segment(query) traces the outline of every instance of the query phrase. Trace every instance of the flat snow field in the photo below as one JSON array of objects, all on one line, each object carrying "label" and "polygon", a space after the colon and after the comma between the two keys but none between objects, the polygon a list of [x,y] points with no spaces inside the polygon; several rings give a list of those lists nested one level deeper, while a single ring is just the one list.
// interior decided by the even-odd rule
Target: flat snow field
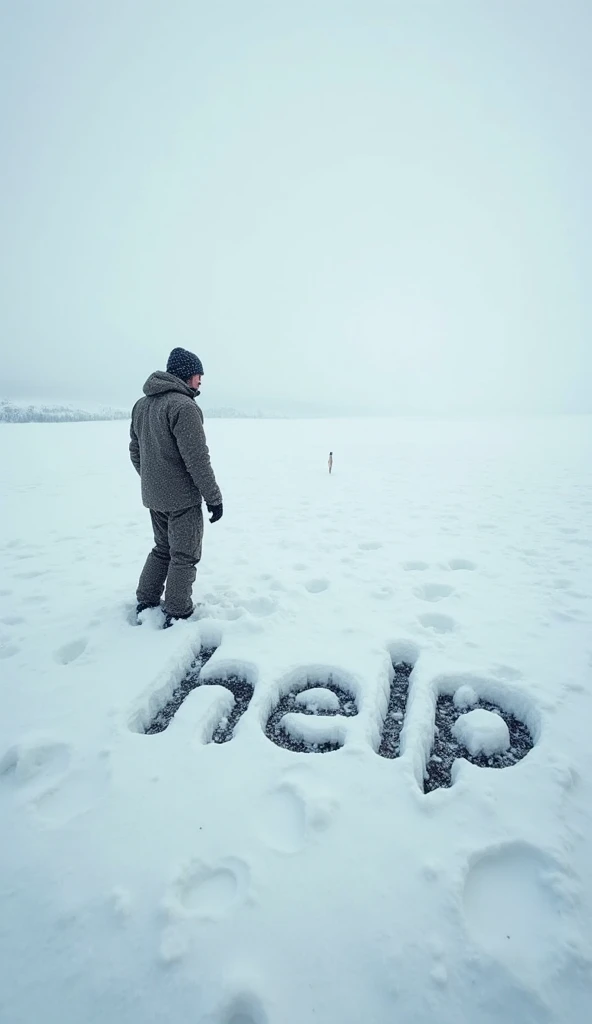
[{"label": "flat snow field", "polygon": [[[592,419],[584,418],[463,422],[413,420],[208,421],[208,440],[226,505],[223,521],[206,528],[193,619],[163,632],[161,610],[148,611],[138,626],[133,615],[136,580],[151,544],[150,524],[128,456],[126,422],[0,426],[0,1022],[7,1024],[456,1024],[589,1024],[592,999]],[[334,450],[334,475],[327,474],[328,450]]]}]

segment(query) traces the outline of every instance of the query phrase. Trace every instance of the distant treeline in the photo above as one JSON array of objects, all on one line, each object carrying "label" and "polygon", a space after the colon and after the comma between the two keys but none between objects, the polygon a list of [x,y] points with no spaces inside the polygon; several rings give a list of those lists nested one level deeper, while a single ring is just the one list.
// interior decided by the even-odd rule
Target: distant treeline
[{"label": "distant treeline", "polygon": [[[48,422],[71,422],[117,420],[129,419],[131,413],[124,410],[106,408],[93,412],[65,406],[33,405],[15,404],[7,400],[0,400],[0,422],[15,423]],[[271,415],[260,411],[247,413],[228,407],[219,407],[205,410],[207,418],[241,419],[250,418],[267,418]],[[272,414],[271,418],[278,418],[277,414]]]},{"label": "distant treeline", "polygon": [[0,422],[15,423],[48,422],[72,422],[129,419],[128,411],[107,409],[94,412],[88,412],[84,410],[61,406],[16,405],[8,401],[0,401]]}]

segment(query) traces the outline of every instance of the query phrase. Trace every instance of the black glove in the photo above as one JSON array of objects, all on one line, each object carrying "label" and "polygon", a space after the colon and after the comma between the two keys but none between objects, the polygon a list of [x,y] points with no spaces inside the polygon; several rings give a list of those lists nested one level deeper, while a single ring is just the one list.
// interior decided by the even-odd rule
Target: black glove
[{"label": "black glove", "polygon": [[209,513],[211,513],[210,520],[211,523],[214,523],[221,519],[223,515],[223,504],[221,503],[216,505],[207,504],[207,508]]}]

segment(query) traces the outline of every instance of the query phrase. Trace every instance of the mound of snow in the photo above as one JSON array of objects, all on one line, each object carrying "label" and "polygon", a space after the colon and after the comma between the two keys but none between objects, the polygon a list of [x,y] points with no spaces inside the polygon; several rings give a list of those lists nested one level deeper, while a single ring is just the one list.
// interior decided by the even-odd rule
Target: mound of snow
[{"label": "mound of snow", "polygon": [[453,702],[455,707],[460,710],[467,708],[474,707],[478,701],[478,697],[474,689],[468,685],[463,685],[454,693]]},{"label": "mound of snow", "polygon": [[312,712],[323,711],[339,711],[339,700],[336,694],[329,690],[323,687],[315,687],[299,694],[296,698],[296,703],[305,707]]},{"label": "mound of snow", "polygon": [[292,739],[306,743],[313,747],[328,743],[336,743],[341,745],[345,742],[346,734],[343,717],[339,716],[333,717],[317,717],[295,713],[287,713],[282,720],[282,727]]},{"label": "mound of snow", "polygon": [[475,709],[460,716],[454,725],[452,730],[455,737],[469,752],[473,757],[482,754],[488,756],[508,750],[510,746],[510,738],[507,724],[499,714],[482,709]]}]

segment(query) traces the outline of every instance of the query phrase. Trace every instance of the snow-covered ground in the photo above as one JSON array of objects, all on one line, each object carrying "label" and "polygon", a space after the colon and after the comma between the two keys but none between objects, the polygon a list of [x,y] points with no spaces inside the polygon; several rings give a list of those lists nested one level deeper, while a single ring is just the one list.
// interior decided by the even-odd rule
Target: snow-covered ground
[{"label": "snow-covered ground", "polygon": [[[116,423],[0,426],[0,677],[0,1020],[9,1024],[170,1024],[404,1024],[588,1024],[592,999],[592,420],[573,419],[462,423],[418,421],[210,421],[207,434],[225,501],[225,516],[207,530],[195,597],[203,604],[194,620],[163,631],[158,610],[133,625],[134,588],[152,537],[127,452],[127,425]],[[212,651],[200,680],[227,683],[193,688],[167,726],[157,718],[201,648]],[[325,469],[328,450],[335,451],[334,474]]]}]

